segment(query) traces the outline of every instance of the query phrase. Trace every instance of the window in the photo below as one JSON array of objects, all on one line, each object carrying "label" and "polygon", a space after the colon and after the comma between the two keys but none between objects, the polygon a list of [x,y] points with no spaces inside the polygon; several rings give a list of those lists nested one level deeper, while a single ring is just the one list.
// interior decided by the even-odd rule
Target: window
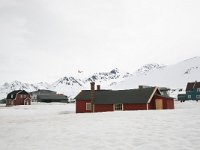
[{"label": "window", "polygon": [[114,104],[114,110],[123,110],[123,104]]},{"label": "window", "polygon": [[26,98],[26,95],[24,95],[24,98]]},{"label": "window", "polygon": [[23,98],[23,95],[20,95],[21,98]]},{"label": "window", "polygon": [[91,110],[91,103],[86,103],[86,110],[89,111]]},{"label": "window", "polygon": [[11,95],[11,99],[15,98],[14,97],[12,93]]},{"label": "window", "polygon": [[191,99],[191,95],[188,95],[188,99]]},{"label": "window", "polygon": [[200,99],[200,95],[196,95],[196,98],[199,99]]},{"label": "window", "polygon": [[200,88],[197,88],[197,92],[200,92]]}]

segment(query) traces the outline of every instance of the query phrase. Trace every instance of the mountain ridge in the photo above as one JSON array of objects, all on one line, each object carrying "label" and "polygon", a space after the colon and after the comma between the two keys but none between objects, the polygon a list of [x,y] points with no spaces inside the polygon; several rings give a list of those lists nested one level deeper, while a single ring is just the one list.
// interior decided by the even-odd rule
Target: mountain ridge
[{"label": "mountain ridge", "polygon": [[166,65],[154,63],[144,65],[132,73],[128,72],[124,72],[116,68],[113,69],[107,72],[97,72],[90,75],[84,78],[79,78],[71,76],[65,76],[52,83],[40,82],[35,84],[23,83],[19,81],[14,81],[10,83],[5,82],[4,84],[0,86],[0,99],[5,98],[7,94],[13,90],[23,89],[29,91],[29,92],[34,91],[40,89],[45,89],[52,90],[56,91],[61,94],[64,94],[72,98],[79,92],[84,89],[89,89],[90,83],[92,81],[97,83],[95,84],[100,84],[102,89],[115,89],[113,90],[122,89],[127,89],[136,88],[140,85],[161,86],[165,86],[173,89],[172,91],[176,91],[175,89],[179,90],[184,88],[186,86],[187,82],[191,82],[196,80],[200,80],[199,73],[200,75],[200,57],[198,56],[191,58],[187,59],[172,65]]},{"label": "mountain ridge", "polygon": [[93,73],[93,74],[88,76],[88,77],[83,78],[79,78],[71,76],[65,76],[60,78],[54,82],[52,83],[41,82],[34,84],[30,83],[25,83],[18,81],[15,80],[15,81],[8,83],[7,82],[0,86],[0,99],[5,98],[5,97],[10,91],[21,89],[26,90],[29,92],[34,91],[40,89],[46,89],[56,91],[61,94],[64,94],[70,97],[74,97],[80,90],[89,88],[89,83],[92,81],[98,83],[96,84],[101,84],[104,88],[114,83],[122,80],[131,76],[131,74],[127,72],[122,72],[117,68],[115,68],[108,72],[103,72]]},{"label": "mountain ridge", "polygon": [[138,87],[138,85],[160,86],[168,87],[172,89],[170,92],[172,96],[176,97],[178,93],[183,92],[185,92],[185,88],[188,82],[200,81],[200,57],[195,57],[179,62],[175,64],[166,66],[160,69],[155,70],[151,70],[146,74],[139,74],[138,76],[137,72],[133,73],[133,76],[126,80],[120,82],[112,87],[112,89],[125,89],[134,88]]}]

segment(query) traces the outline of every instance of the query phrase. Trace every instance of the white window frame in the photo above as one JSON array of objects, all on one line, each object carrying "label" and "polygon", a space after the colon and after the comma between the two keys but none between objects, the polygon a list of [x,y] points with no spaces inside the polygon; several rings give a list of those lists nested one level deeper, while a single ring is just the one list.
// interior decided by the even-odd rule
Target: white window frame
[{"label": "white window frame", "polygon": [[197,92],[200,92],[200,88],[197,88]]},{"label": "white window frame", "polygon": [[188,99],[192,98],[191,97],[191,95],[188,95]]},{"label": "white window frame", "polygon": [[113,104],[114,111],[123,111],[123,104],[119,103],[115,104]]},{"label": "white window frame", "polygon": [[86,103],[86,111],[91,111],[91,106],[92,108],[91,104],[92,103]]}]

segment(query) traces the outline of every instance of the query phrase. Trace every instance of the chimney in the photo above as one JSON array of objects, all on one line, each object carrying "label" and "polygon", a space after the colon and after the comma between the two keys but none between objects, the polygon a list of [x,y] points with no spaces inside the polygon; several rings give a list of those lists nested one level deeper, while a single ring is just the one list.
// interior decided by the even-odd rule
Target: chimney
[{"label": "chimney", "polygon": [[91,82],[90,84],[91,86],[91,92],[95,90],[95,82]]},{"label": "chimney", "polygon": [[90,85],[91,83],[91,89],[90,93],[91,101],[91,112],[93,112],[93,107],[95,94],[95,82],[91,82]]},{"label": "chimney", "polygon": [[100,91],[100,85],[97,85],[97,91]]},{"label": "chimney", "polygon": [[143,86],[141,85],[139,85],[139,89],[143,89]]}]

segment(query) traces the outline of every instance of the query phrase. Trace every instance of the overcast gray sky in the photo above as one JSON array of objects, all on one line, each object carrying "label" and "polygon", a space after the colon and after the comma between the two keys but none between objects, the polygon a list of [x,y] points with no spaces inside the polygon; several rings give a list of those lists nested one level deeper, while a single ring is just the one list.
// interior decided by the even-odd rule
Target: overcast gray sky
[{"label": "overcast gray sky", "polygon": [[172,64],[185,59],[196,56],[200,56],[200,0],[0,0],[0,83],[9,82],[15,80],[31,83],[42,81],[52,82],[65,75],[76,75],[78,70],[82,70],[88,73],[92,72],[107,71],[115,67],[132,72],[139,67],[147,63],[151,63]]}]

